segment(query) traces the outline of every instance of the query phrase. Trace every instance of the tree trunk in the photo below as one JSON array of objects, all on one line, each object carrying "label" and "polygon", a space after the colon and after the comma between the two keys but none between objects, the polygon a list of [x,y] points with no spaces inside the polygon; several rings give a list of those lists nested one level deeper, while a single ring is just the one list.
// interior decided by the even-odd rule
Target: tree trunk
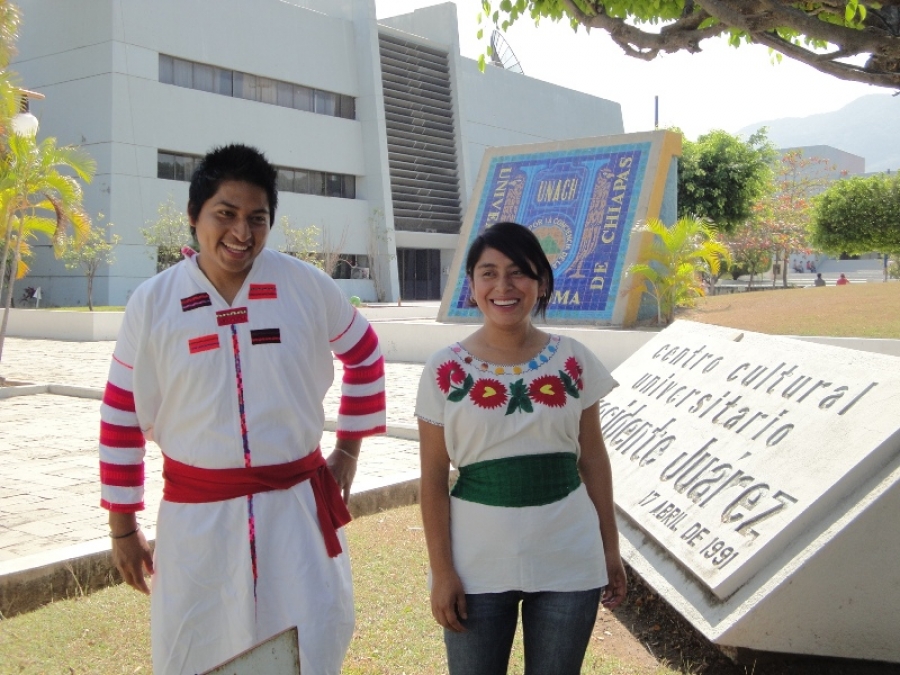
[{"label": "tree trunk", "polygon": [[93,274],[88,274],[87,279],[88,303],[89,311],[93,312],[92,295],[92,290]]},{"label": "tree trunk", "polygon": [[[5,226],[5,234],[2,258],[0,258],[0,289],[2,289],[7,269],[7,261],[10,251],[12,232],[10,221],[10,216],[8,213],[4,215],[3,222]],[[0,341],[0,351],[2,351],[2,341]]]},{"label": "tree trunk", "polygon": [[782,276],[783,288],[788,288],[787,277],[787,265],[789,258],[790,253],[788,249],[784,249],[783,256],[784,263],[782,267]]},{"label": "tree trunk", "polygon": [[2,355],[6,334],[11,303],[14,291],[15,282],[18,270],[18,263],[20,256],[20,249],[23,227],[20,226],[17,238],[17,243],[15,253],[12,260],[11,271],[4,304],[4,311],[2,321],[0,325],[0,362],[2,362]]}]

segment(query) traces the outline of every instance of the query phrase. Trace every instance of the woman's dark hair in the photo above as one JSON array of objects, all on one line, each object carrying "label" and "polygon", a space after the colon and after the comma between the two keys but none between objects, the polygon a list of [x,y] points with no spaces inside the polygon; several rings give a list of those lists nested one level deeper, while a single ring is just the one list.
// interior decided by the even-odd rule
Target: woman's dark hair
[{"label": "woman's dark hair", "polygon": [[278,198],[276,185],[277,171],[268,161],[262,152],[253,147],[240,144],[232,144],[215,148],[202,159],[193,173],[189,189],[188,214],[192,222],[196,221],[204,204],[217,192],[223,181],[241,181],[257,186],[267,193],[271,228],[274,222]]},{"label": "woman's dark hair", "polygon": [[552,268],[537,238],[531,230],[517,223],[511,222],[499,222],[488,228],[475,238],[470,247],[467,255],[465,269],[471,283],[474,277],[474,268],[486,248],[495,249],[507,257],[528,277],[538,281],[544,287],[532,313],[545,318],[546,311],[553,293],[554,283]]}]

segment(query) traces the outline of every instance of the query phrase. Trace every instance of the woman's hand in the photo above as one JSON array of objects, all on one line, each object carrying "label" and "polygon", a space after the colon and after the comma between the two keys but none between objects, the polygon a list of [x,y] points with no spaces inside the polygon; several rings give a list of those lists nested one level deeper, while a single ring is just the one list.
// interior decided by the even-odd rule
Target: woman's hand
[{"label": "woman's hand", "polygon": [[604,590],[601,600],[604,607],[610,610],[617,608],[625,599],[627,592],[627,575],[621,557],[617,555],[612,556],[608,555],[606,562],[608,581],[607,585]]},{"label": "woman's hand", "polygon": [[125,583],[137,590],[146,594],[150,593],[145,574],[153,575],[153,557],[148,543],[142,531],[138,528],[133,514],[114,514],[110,513],[110,526],[113,534],[127,532],[136,528],[137,532],[126,537],[112,539],[112,561]]},{"label": "woman's hand", "polygon": [[361,450],[361,440],[338,439],[335,448],[325,461],[340,489],[345,503],[349,503],[351,487],[357,470],[357,459]]},{"label": "woman's hand", "polygon": [[466,598],[461,580],[454,571],[443,575],[432,574],[431,602],[433,616],[440,625],[446,629],[456,632],[462,632],[466,630],[459,620],[467,618]]}]

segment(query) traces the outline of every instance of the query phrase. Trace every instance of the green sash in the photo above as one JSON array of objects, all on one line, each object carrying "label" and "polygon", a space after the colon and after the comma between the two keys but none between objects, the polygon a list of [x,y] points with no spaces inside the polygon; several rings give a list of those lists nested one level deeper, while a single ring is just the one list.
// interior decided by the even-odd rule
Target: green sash
[{"label": "green sash", "polygon": [[581,482],[577,467],[577,459],[575,453],[562,452],[545,454],[520,456],[477,462],[460,468],[458,479],[450,494],[460,499],[490,506],[513,507],[539,506],[559,501],[578,488]]}]

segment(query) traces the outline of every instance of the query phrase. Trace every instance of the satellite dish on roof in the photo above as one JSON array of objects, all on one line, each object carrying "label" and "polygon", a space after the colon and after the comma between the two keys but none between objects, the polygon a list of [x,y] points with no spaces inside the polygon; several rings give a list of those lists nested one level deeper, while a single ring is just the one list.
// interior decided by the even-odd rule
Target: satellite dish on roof
[{"label": "satellite dish on roof", "polygon": [[490,59],[493,64],[497,66],[513,72],[524,74],[523,70],[511,47],[501,33],[495,29],[492,33],[490,40],[491,50],[491,55]]}]

